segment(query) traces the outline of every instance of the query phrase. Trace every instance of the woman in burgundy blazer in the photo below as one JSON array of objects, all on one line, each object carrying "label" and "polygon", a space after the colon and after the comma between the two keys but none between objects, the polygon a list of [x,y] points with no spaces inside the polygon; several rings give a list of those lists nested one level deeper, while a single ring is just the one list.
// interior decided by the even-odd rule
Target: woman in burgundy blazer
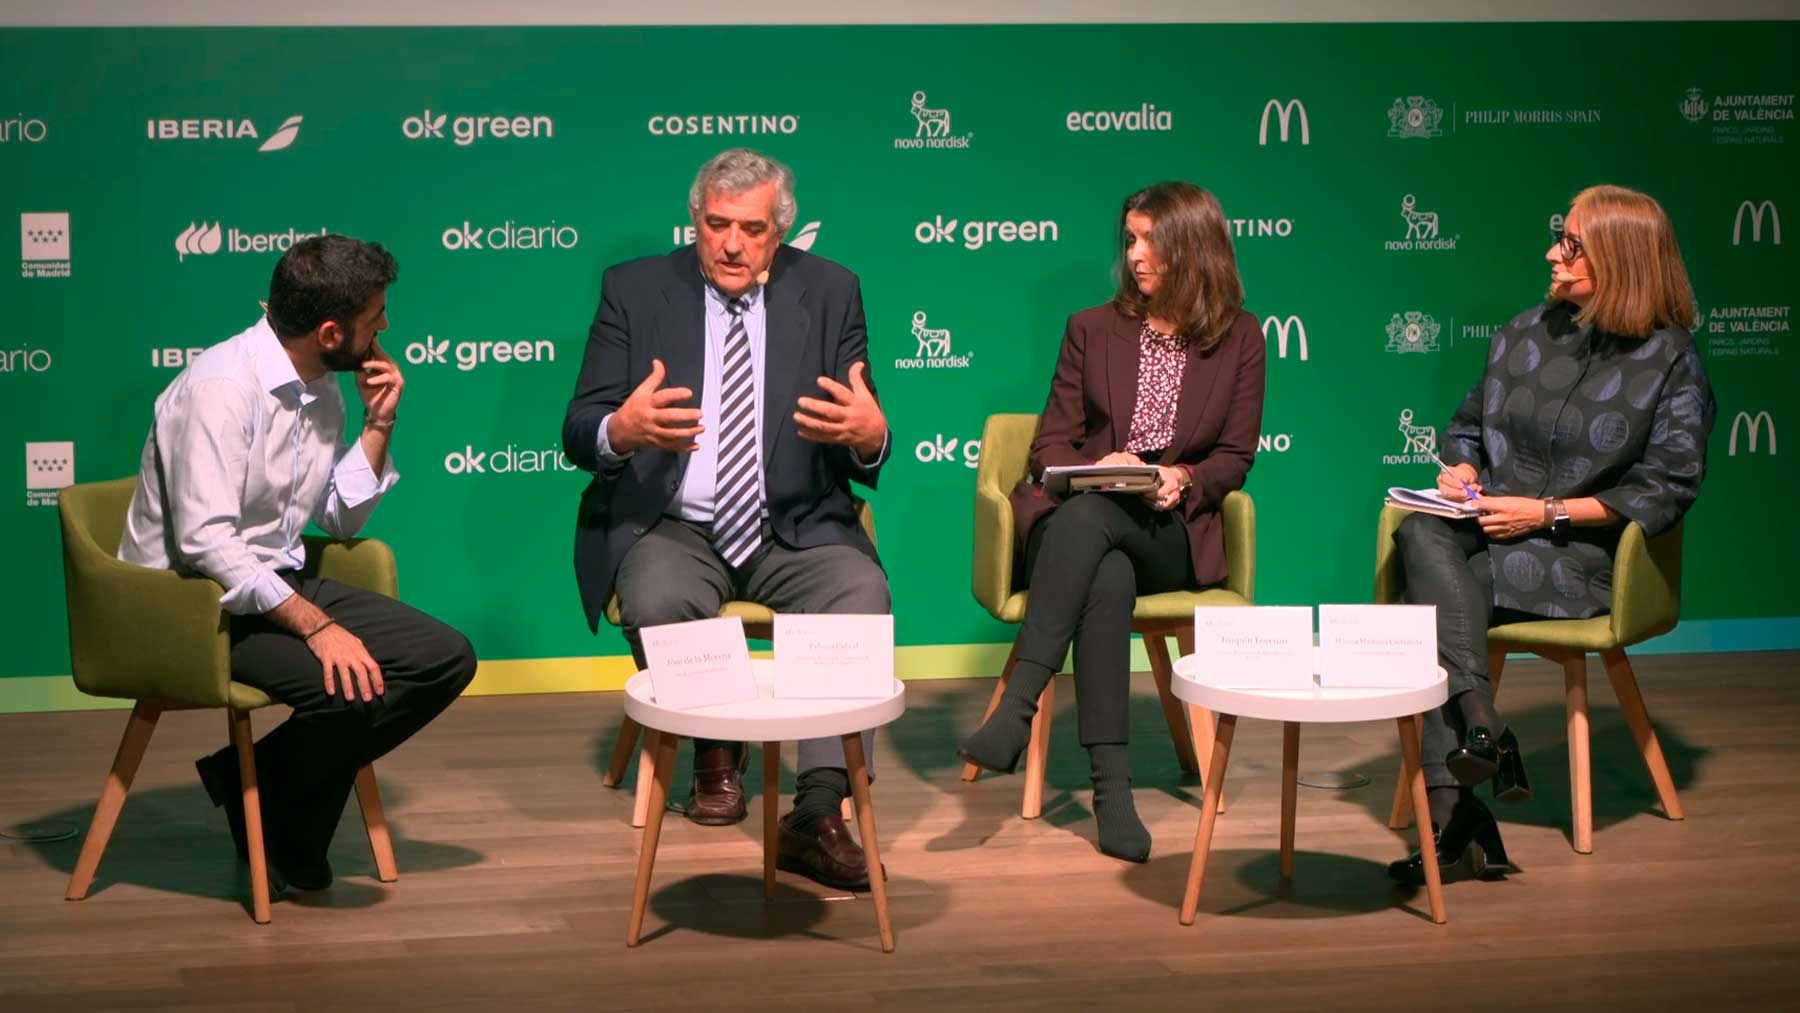
[{"label": "woman in burgundy blazer", "polygon": [[[1261,426],[1265,360],[1264,339],[1255,317],[1242,309],[1243,290],[1224,214],[1212,194],[1190,183],[1156,183],[1126,199],[1121,211],[1118,291],[1110,302],[1071,316],[1030,460],[1030,474],[1010,495],[1031,600],[1018,639],[1015,671],[994,713],[961,747],[962,758],[989,769],[1010,773],[1025,747],[1037,698],[1074,643],[1080,738],[1090,753],[1100,849],[1113,857],[1142,862],[1151,842],[1132,801],[1127,753],[1130,625],[1135,596],[1220,583],[1227,574],[1219,506],[1228,492],[1241,488],[1254,459]],[[1042,490],[1045,467],[1091,463],[1155,464],[1160,469],[1161,485],[1143,495],[1088,493],[1057,501]]]}]

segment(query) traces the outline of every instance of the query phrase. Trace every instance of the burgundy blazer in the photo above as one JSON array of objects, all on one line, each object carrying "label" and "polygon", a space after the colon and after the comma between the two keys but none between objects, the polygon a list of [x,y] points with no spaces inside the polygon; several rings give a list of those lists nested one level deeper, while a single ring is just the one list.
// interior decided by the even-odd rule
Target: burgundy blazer
[{"label": "burgundy blazer", "polygon": [[[1188,350],[1170,450],[1161,462],[1187,469],[1194,483],[1179,507],[1187,527],[1194,576],[1199,586],[1217,584],[1228,576],[1219,506],[1227,493],[1242,488],[1258,447],[1264,399],[1265,340],[1255,316],[1241,310],[1225,336],[1208,353]],[[1047,466],[1088,464],[1125,447],[1137,398],[1141,320],[1126,316],[1108,304],[1081,311],[1069,318],[1048,398],[1030,454],[1030,472],[1010,495],[1021,561],[1032,527],[1058,505],[1037,483]]]}]

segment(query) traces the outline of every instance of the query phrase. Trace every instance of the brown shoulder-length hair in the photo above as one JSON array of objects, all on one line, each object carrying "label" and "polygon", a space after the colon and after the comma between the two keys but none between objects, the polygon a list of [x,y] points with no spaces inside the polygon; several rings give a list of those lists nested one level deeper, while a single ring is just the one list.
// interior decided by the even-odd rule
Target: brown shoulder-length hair
[{"label": "brown shoulder-length hair", "polygon": [[1579,237],[1595,284],[1592,298],[1576,313],[1576,319],[1608,333],[1641,338],[1670,325],[1691,326],[1696,314],[1694,295],[1670,219],[1658,202],[1647,194],[1615,185],[1598,185],[1586,188],[1573,199],[1569,213],[1579,217]]},{"label": "brown shoulder-length hair", "polygon": [[[1171,181],[1153,184],[1125,198],[1118,220],[1119,251],[1115,267],[1117,290],[1110,304],[1132,319],[1153,316],[1173,323],[1178,334],[1205,352],[1222,340],[1243,307],[1244,289],[1237,267],[1228,222],[1215,195],[1191,183]],[[1126,219],[1131,212],[1142,212],[1153,221],[1149,242],[1166,267],[1155,295],[1147,297],[1140,292],[1128,263]]]}]

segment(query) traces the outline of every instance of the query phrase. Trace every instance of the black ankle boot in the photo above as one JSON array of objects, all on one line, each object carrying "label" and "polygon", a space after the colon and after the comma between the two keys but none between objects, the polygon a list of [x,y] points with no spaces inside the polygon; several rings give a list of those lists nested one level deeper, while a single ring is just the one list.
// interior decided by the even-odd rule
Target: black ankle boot
[{"label": "black ankle boot", "polygon": [[1499,749],[1491,732],[1484,726],[1475,726],[1468,729],[1460,746],[1446,755],[1445,764],[1460,784],[1471,787],[1481,784],[1494,776],[1499,767]]},{"label": "black ankle boot", "polygon": [[1037,700],[1050,676],[1049,670],[1038,667],[1043,676],[1017,670],[991,715],[958,748],[960,758],[985,769],[999,773],[1013,773],[1030,740],[1032,722],[1037,713]]},{"label": "black ankle boot", "polygon": [[1512,804],[1524,802],[1532,798],[1532,790],[1522,760],[1521,750],[1512,730],[1508,727],[1497,740],[1498,766],[1493,779],[1493,789],[1496,800]]},{"label": "black ankle boot", "polygon": [[[1506,855],[1497,824],[1489,810],[1471,793],[1459,799],[1448,822],[1433,833],[1437,861],[1442,881],[1454,881],[1462,878],[1495,879],[1514,869]],[[1388,865],[1388,876],[1398,882],[1416,886],[1426,884],[1421,851],[1415,850],[1406,858]]]}]

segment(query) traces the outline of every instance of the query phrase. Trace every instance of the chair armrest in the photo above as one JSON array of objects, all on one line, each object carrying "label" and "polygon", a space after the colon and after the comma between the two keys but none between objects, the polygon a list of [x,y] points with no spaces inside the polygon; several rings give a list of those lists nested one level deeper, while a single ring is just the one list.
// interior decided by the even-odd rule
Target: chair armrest
[{"label": "chair armrest", "polygon": [[1620,646],[1628,646],[1672,630],[1680,618],[1681,530],[1679,526],[1653,539],[1647,538],[1641,526],[1634,522],[1626,525],[1614,557],[1612,627]]},{"label": "chair armrest", "polygon": [[1398,527],[1409,512],[1391,506],[1385,506],[1380,514],[1376,544],[1374,597],[1375,604],[1395,604],[1403,602],[1404,574],[1401,558],[1395,539]]},{"label": "chair armrest", "polygon": [[1242,596],[1247,601],[1254,602],[1256,537],[1254,504],[1251,495],[1241,490],[1236,490],[1227,494],[1221,505],[1221,512],[1228,572],[1225,588]]},{"label": "chair armrest", "polygon": [[397,568],[392,549],[385,543],[375,539],[332,540],[324,536],[305,536],[307,565],[304,573],[324,579],[331,579],[353,587],[397,598]]},{"label": "chair armrest", "polygon": [[64,552],[72,673],[79,689],[91,695],[132,699],[156,698],[204,707],[227,706],[230,669],[227,619],[219,603],[224,588],[208,578],[182,575],[170,570],[141,567],[96,554]]},{"label": "chair armrest", "polygon": [[1014,520],[1010,501],[1005,493],[981,481],[978,475],[975,502],[975,520],[973,536],[973,593],[977,602],[997,617],[1012,592],[1015,540]]}]

